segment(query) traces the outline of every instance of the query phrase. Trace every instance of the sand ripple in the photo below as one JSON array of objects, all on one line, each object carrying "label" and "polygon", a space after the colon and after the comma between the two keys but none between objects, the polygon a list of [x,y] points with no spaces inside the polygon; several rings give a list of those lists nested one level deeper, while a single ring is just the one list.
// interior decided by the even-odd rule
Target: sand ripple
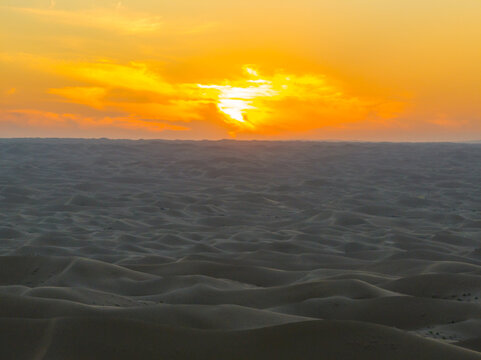
[{"label": "sand ripple", "polygon": [[481,359],[481,145],[471,144],[405,144],[331,143],[113,141],[103,140],[5,140],[0,140],[0,352],[2,359],[475,359]]}]

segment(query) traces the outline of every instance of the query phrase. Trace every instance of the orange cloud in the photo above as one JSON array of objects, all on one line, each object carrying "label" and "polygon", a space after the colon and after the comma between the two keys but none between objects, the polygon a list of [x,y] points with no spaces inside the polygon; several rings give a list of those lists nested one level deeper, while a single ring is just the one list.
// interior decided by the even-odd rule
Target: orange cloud
[{"label": "orange cloud", "polygon": [[96,108],[101,109],[104,107],[103,101],[107,92],[106,88],[98,87],[64,87],[66,88],[53,89],[49,89],[49,93],[61,96],[73,102],[82,104]]},{"label": "orange cloud", "polygon": [[[159,70],[146,63],[138,62],[120,63],[108,60],[75,62],[56,61],[44,57],[35,62],[35,57],[26,55],[18,58],[26,64],[32,62],[39,69],[44,69],[59,76],[64,82],[78,84],[74,86],[53,87],[44,91],[51,96],[52,111],[38,110],[8,110],[7,121],[15,121],[25,127],[100,129],[119,129],[150,132],[158,137],[165,131],[180,131],[194,135],[189,128],[203,134],[200,129],[215,123],[215,136],[219,137],[219,129],[223,129],[225,135],[243,138],[299,138],[317,136],[311,134],[332,134],[356,132],[360,134],[391,129],[405,130],[420,128],[412,119],[421,119],[414,114],[408,97],[403,100],[351,94],[329,76],[320,74],[296,74],[281,70],[265,73],[250,64],[229,79],[185,83],[165,78]],[[430,125],[437,129],[446,128],[459,129],[470,124],[443,115],[419,120],[427,130]],[[3,61],[11,61],[12,56],[3,56]],[[57,111],[61,103],[66,112]],[[92,110],[83,110],[75,105],[81,105]],[[409,122],[402,117],[408,115]]]},{"label": "orange cloud", "polygon": [[56,71],[68,78],[77,79],[84,82],[105,86],[112,88],[123,88],[135,91],[147,91],[162,94],[174,94],[176,89],[170,84],[162,79],[159,75],[149,70],[146,64],[135,62],[131,62],[126,65],[118,64],[105,60],[96,62],[84,62],[62,63],[56,65]]},{"label": "orange cloud", "polygon": [[279,71],[269,76],[261,76],[259,71],[251,67],[244,67],[244,75],[230,80],[225,79],[223,83],[202,84],[169,82],[145,64],[137,62],[126,64],[119,64],[107,61],[89,63],[64,63],[57,65],[58,72],[67,77],[84,83],[89,86],[56,88],[50,89],[49,93],[60,96],[69,101],[98,109],[120,111],[137,118],[161,119],[165,121],[174,122],[206,121],[204,109],[210,104],[215,105],[225,122],[230,134],[245,133],[266,135],[271,133],[300,132],[319,128],[325,126],[339,125],[364,119],[374,111],[381,118],[392,118],[401,107],[384,100],[381,106],[373,105],[373,101],[347,95],[323,75],[295,75]]},{"label": "orange cloud", "polygon": [[103,127],[112,128],[142,130],[150,132],[161,132],[166,130],[183,131],[190,130],[186,127],[153,120],[142,119],[126,116],[112,117],[108,116],[100,117],[87,117],[75,114],[65,113],[57,113],[32,109],[14,109],[16,110],[0,111],[0,125],[8,123],[21,127],[36,128],[56,128],[74,129],[105,128]]},{"label": "orange cloud", "polygon": [[74,87],[52,88],[48,92],[62,97],[68,101],[92,107],[97,109],[121,111],[137,118],[148,118],[168,121],[187,122],[194,120],[201,120],[200,109],[206,106],[206,101],[199,98],[194,85],[169,83],[157,74],[149,70],[145,64],[134,62],[124,65],[103,61],[91,63],[64,63],[57,65],[58,72],[62,73],[65,77],[88,84],[88,86]]},{"label": "orange cloud", "polygon": [[373,117],[385,121],[393,120],[403,111],[404,103],[387,99],[369,99],[347,94],[324,75],[309,74],[305,75],[290,74],[283,71],[277,71],[270,75],[264,75],[252,66],[245,66],[243,75],[230,79],[225,79],[220,83],[178,83],[166,80],[146,64],[138,62],[120,64],[105,60],[96,62],[62,63],[56,65],[57,72],[69,79],[84,83],[84,86],[67,87],[50,89],[49,93],[62,97],[69,102],[80,104],[106,112],[113,111],[124,113],[128,119],[136,119],[134,123],[148,125],[137,119],[155,119],[174,124],[196,121],[208,122],[206,107],[214,105],[218,112],[216,116],[224,120],[226,130],[232,137],[240,134],[257,135],[273,135],[287,133],[300,133],[326,127],[341,127]]},{"label": "orange cloud", "polygon": [[216,103],[220,112],[224,113],[226,121],[232,128],[231,133],[238,134],[253,134],[271,135],[289,132],[298,133],[330,126],[343,127],[351,123],[365,120],[370,116],[375,116],[387,120],[397,117],[403,111],[404,103],[385,100],[363,98],[346,94],[324,75],[301,75],[289,74],[283,71],[276,72],[270,76],[262,76],[258,70],[250,67],[245,67],[246,77],[232,81],[226,81],[221,85],[198,85],[212,101]]},{"label": "orange cloud", "polygon": [[115,7],[96,7],[88,9],[80,9],[73,11],[61,10],[56,8],[56,3],[52,2],[48,8],[0,6],[0,8],[7,9],[25,15],[30,16],[45,22],[64,25],[70,27],[76,27],[99,30],[117,33],[120,35],[134,35],[136,36],[152,34],[166,36],[174,34],[179,35],[190,35],[208,32],[218,27],[219,23],[215,21],[210,21],[200,20],[196,17],[192,18],[177,18],[175,22],[171,21],[167,21],[161,16],[144,12],[134,11],[122,5],[117,4]]},{"label": "orange cloud", "polygon": [[54,4],[47,9],[33,8],[21,8],[9,7],[14,11],[35,16],[49,22],[53,22],[65,24],[71,26],[77,26],[86,27],[118,32],[128,34],[138,34],[155,32],[162,28],[163,24],[159,16],[153,16],[146,14],[133,12],[121,7],[117,7],[113,9],[100,8],[96,9],[76,11],[67,11],[54,9]]},{"label": "orange cloud", "polygon": [[43,111],[32,109],[16,109],[14,110],[8,110],[0,113],[1,117],[0,122],[4,123],[11,122],[24,127],[52,127],[65,126],[73,122],[78,118],[76,115],[67,113],[63,114],[59,114],[51,112]]}]

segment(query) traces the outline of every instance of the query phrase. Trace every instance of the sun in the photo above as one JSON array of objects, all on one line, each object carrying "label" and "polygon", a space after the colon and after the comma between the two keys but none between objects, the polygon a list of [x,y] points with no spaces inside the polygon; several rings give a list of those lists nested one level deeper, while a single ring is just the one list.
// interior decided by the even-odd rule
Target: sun
[{"label": "sun", "polygon": [[217,99],[216,104],[219,111],[225,115],[227,122],[232,123],[241,127],[254,129],[256,125],[255,119],[247,116],[248,112],[262,112],[258,99],[267,98],[276,96],[279,93],[274,88],[272,81],[260,78],[257,70],[249,66],[244,66],[243,69],[248,78],[231,82],[224,85],[209,85],[197,84],[198,87],[204,89],[212,89],[217,91]]},{"label": "sun", "polygon": [[196,88],[201,90],[200,96],[204,102],[215,104],[224,122],[229,126],[229,134],[234,137],[240,134],[247,136],[261,134],[265,136],[277,135],[283,132],[302,132],[325,127],[334,127],[361,121],[368,116],[378,116],[380,120],[397,115],[403,108],[403,104],[383,101],[381,108],[379,99],[366,99],[353,96],[346,92],[333,80],[322,74],[298,74],[287,72],[282,69],[274,69],[267,73],[263,73],[252,65],[244,65],[243,70],[243,76],[225,80],[221,83],[201,84],[195,84]]}]

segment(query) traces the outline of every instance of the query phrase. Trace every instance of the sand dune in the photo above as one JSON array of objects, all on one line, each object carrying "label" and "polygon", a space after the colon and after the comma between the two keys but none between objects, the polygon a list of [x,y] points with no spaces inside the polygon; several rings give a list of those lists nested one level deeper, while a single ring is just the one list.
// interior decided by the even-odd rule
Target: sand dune
[{"label": "sand dune", "polygon": [[2,359],[432,359],[481,359],[481,146],[477,144],[397,144],[281,142],[202,142],[0,139],[0,353]]},{"label": "sand dune", "polygon": [[[401,359],[411,358],[459,360],[480,359],[476,352],[407,334],[397,330],[376,325],[353,322],[331,321],[301,322],[279,326],[266,327],[248,331],[205,331],[164,326],[141,322],[115,319],[108,321],[96,318],[55,318],[47,320],[0,319],[0,327],[9,329],[8,334],[0,340],[5,356],[18,359],[44,358],[49,359],[89,359],[93,358],[140,359],[166,358],[173,359],[264,359],[268,358],[283,359],[317,359],[321,357],[327,359],[369,359],[378,358]],[[26,347],[20,343],[31,345]]]}]

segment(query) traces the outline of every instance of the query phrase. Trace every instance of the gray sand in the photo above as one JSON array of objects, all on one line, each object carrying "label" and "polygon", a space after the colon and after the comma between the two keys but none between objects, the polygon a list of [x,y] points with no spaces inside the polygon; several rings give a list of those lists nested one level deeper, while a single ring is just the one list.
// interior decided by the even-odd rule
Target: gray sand
[{"label": "gray sand", "polygon": [[451,359],[481,359],[481,144],[399,144],[288,142],[202,142],[2,139],[0,143],[0,359]]}]

